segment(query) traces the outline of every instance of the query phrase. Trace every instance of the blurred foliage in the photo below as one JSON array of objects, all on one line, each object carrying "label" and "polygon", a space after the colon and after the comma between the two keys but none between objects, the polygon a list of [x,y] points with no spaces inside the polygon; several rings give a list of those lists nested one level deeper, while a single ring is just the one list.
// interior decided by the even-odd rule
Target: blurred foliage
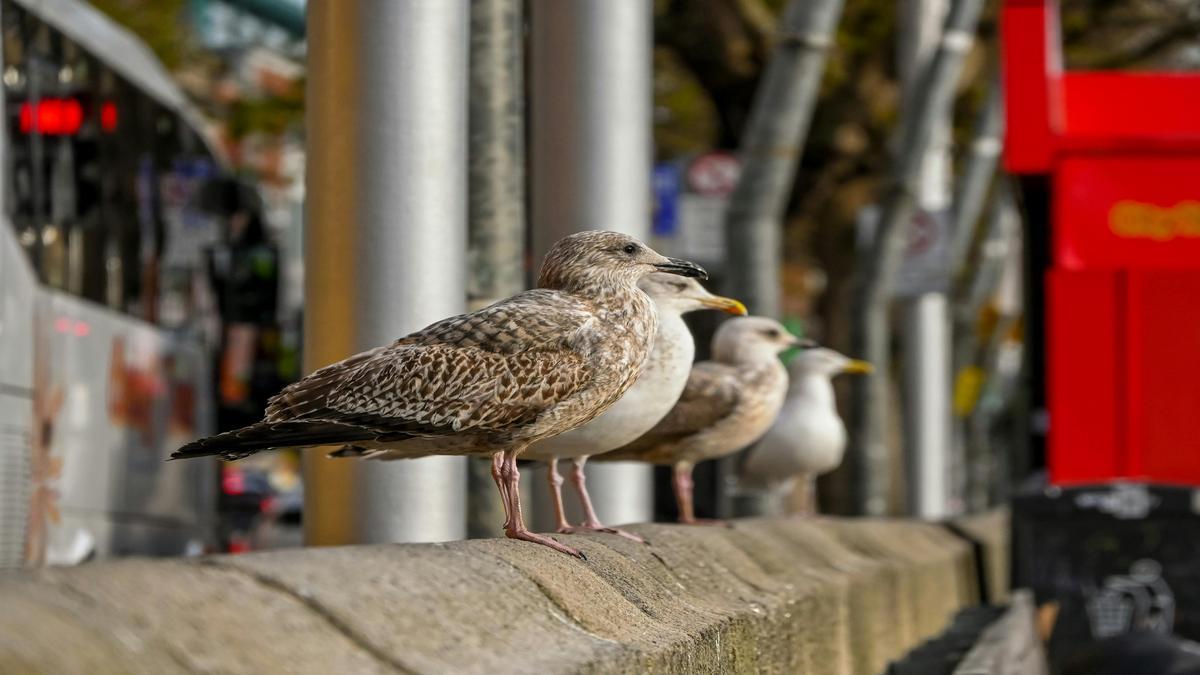
[{"label": "blurred foliage", "polygon": [[205,50],[192,32],[188,22],[190,0],[90,0],[96,7],[140,38],[176,77],[202,110],[212,117],[224,122],[229,136],[234,140],[258,133],[274,136],[302,128],[304,115],[304,81],[300,80],[281,93],[231,96],[217,94],[231,77],[228,62],[219,55]]},{"label": "blurred foliage", "polygon": [[1061,0],[1061,26],[1066,47],[1065,59],[1067,67],[1106,69],[1116,68],[1195,69],[1200,62],[1200,4],[1191,0]]},{"label": "blurred foliage", "polygon": [[91,4],[129,30],[148,45],[169,70],[175,70],[196,54],[198,49],[187,28],[185,12],[189,0],[91,0]]},{"label": "blurred foliage", "polygon": [[263,133],[274,136],[283,134],[302,128],[304,119],[304,108],[305,80],[301,79],[291,83],[289,88],[278,95],[238,99],[231,103],[226,114],[227,130],[231,138],[238,139],[256,133]]},{"label": "blurred foliage", "polygon": [[716,147],[719,133],[715,103],[693,74],[681,61],[674,51],[660,47],[654,50],[654,74],[655,128],[654,133],[657,153],[660,158],[675,158],[704,151]]}]

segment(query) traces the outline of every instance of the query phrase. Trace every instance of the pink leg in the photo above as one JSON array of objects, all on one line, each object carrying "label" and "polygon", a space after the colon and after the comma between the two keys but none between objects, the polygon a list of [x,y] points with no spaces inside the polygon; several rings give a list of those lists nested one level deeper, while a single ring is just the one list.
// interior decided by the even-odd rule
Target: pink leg
[{"label": "pink leg", "polygon": [[693,506],[693,491],[692,468],[691,464],[681,463],[673,467],[672,484],[677,503],[679,523],[693,524],[695,520]]},{"label": "pink leg", "polygon": [[518,451],[505,450],[501,469],[501,478],[506,487],[502,491],[502,495],[506,500],[509,523],[506,523],[505,534],[509,538],[527,541],[540,544],[586,561],[586,557],[581,551],[564,545],[548,537],[531,532],[524,523],[521,508],[519,492],[519,474],[516,457]]},{"label": "pink leg", "polygon": [[698,524],[726,524],[721,520],[697,519],[694,514],[693,494],[694,486],[692,475],[693,465],[686,462],[676,464],[673,468],[673,485],[679,513],[678,519],[680,523],[693,525]]},{"label": "pink leg", "polygon": [[588,457],[583,457],[572,460],[573,467],[570,479],[578,494],[585,517],[584,526],[597,529],[604,527],[600,522],[595,512],[586,487],[586,477],[584,469]]},{"label": "pink leg", "polygon": [[505,513],[505,521],[501,528],[507,530],[512,520],[507,486],[503,479],[503,461],[504,453],[498,452],[492,456],[492,476],[502,499],[502,503]]},{"label": "pink leg", "polygon": [[584,468],[588,457],[583,457],[572,460],[573,466],[570,479],[579,497],[584,514],[584,523],[578,527],[565,526],[565,522],[561,524],[558,532],[563,533],[588,532],[592,531],[618,535],[642,543],[646,543],[644,539],[636,535],[614,528],[605,527],[598,519],[586,488],[586,479]]},{"label": "pink leg", "polygon": [[547,475],[550,488],[550,492],[556,520],[557,528],[556,532],[563,533],[568,533],[570,526],[566,518],[563,505],[561,491],[563,480],[557,469],[558,459],[554,458],[547,463]]}]

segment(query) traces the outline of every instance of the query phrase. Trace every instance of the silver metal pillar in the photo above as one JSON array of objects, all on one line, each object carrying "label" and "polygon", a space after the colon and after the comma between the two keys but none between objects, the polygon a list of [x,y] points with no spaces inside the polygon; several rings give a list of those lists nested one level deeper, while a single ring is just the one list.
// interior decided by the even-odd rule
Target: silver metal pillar
[{"label": "silver metal pillar", "polygon": [[[536,266],[554,241],[572,232],[591,229],[622,231],[645,239],[651,217],[650,178],[652,163],[652,4],[643,0],[532,0],[531,4],[531,116],[533,253]],[[600,517],[606,522],[619,523],[649,520],[653,514],[652,471],[649,466],[629,463],[599,464],[588,464],[588,484]],[[538,510],[545,508],[545,490],[534,490]]]},{"label": "silver metal pillar", "polygon": [[[909,503],[914,515],[935,519],[947,514],[951,483],[949,472],[956,469],[950,460],[952,423],[950,415],[951,357],[947,326],[949,319],[945,292],[924,293],[903,305],[904,393],[905,446],[909,456]],[[907,0],[905,7],[900,49],[901,76],[905,92],[905,114],[913,115],[920,77],[926,70],[940,39],[948,4],[946,0]],[[936,117],[925,154],[921,160],[915,207],[926,212],[945,212],[950,206],[951,144],[950,105],[932,112]],[[951,232],[944,230],[939,235],[949,237]]]},{"label": "silver metal pillar", "polygon": [[943,293],[927,293],[910,300],[905,306],[906,319],[902,333],[905,377],[904,387],[905,397],[906,446],[911,454],[909,485],[911,510],[919,517],[935,519],[950,515],[949,499],[953,477],[949,460],[952,423],[950,392],[950,343],[947,296]]},{"label": "silver metal pillar", "polygon": [[[468,6],[466,0],[316,0],[308,4],[308,210],[306,224],[306,368],[311,369],[392,340],[436,320],[462,311],[465,303],[466,107]],[[465,537],[465,464],[461,458],[433,458],[402,462],[334,462],[315,449],[306,456],[306,538],[309,544],[448,540]]]},{"label": "silver metal pillar", "polygon": [[[526,284],[525,259],[525,151],[524,116],[525,100],[523,50],[524,40],[523,0],[473,0],[471,4],[469,127],[468,219],[470,270],[467,296],[473,310],[522,291]],[[505,519],[503,506],[495,486],[489,457],[469,459],[468,534],[472,537],[495,537]],[[532,503],[529,480],[521,483],[522,502]]]}]

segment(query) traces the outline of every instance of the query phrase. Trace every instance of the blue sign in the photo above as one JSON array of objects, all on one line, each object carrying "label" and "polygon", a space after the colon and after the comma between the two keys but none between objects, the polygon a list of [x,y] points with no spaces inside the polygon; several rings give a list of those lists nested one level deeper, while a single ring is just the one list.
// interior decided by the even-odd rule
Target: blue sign
[{"label": "blue sign", "polygon": [[654,167],[653,178],[654,212],[652,230],[653,236],[668,237],[676,235],[679,229],[679,198],[682,186],[682,173],[681,168],[676,162],[658,164]]}]

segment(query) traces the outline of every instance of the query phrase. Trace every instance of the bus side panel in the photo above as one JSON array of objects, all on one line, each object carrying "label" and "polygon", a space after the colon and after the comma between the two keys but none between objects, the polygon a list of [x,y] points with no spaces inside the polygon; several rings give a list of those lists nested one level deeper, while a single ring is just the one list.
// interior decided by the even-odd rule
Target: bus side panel
[{"label": "bus side panel", "polygon": [[30,435],[34,413],[33,398],[34,375],[32,355],[33,351],[33,320],[36,291],[36,281],[25,254],[12,234],[13,229],[7,219],[0,218],[0,569],[18,567],[25,563],[27,526],[32,489]]},{"label": "bus side panel", "polygon": [[207,543],[211,529],[216,471],[211,462],[166,462],[170,452],[189,440],[211,432],[207,362],[198,346],[172,338],[169,333],[66,294],[45,290],[39,322],[53,357],[53,379],[65,389],[61,409],[53,423],[54,452],[62,467],[59,481],[62,521],[51,533],[47,562],[71,565],[86,555],[108,556],[121,554],[178,555]]}]

